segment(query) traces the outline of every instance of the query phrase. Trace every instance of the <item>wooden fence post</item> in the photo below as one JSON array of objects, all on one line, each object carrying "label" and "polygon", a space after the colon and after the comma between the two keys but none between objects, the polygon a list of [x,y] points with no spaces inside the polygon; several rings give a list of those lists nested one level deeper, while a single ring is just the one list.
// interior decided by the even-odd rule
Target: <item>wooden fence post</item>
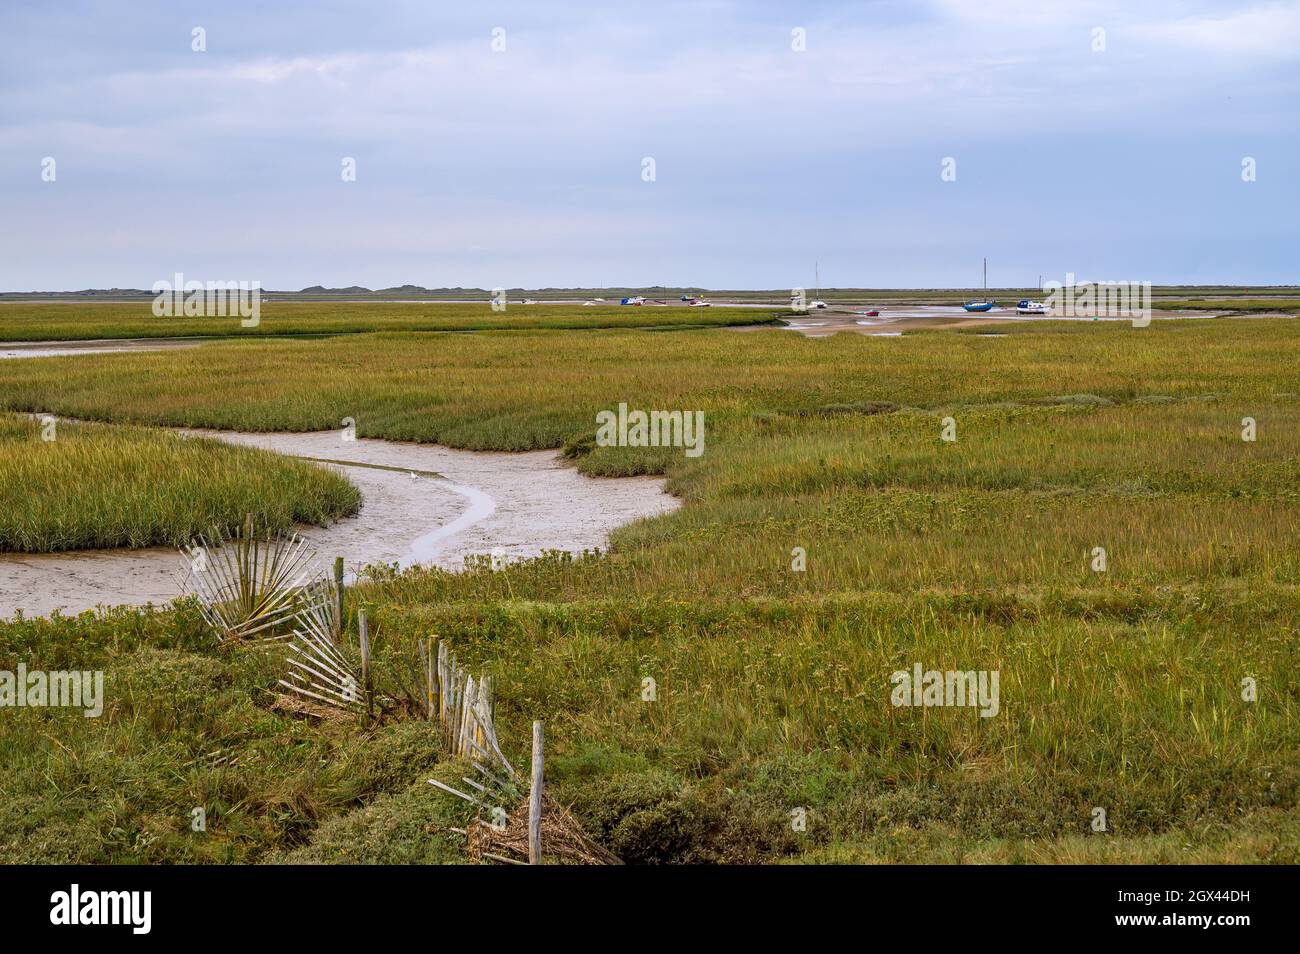
[{"label": "wooden fence post", "polygon": [[532,775],[529,806],[529,864],[542,864],[541,824],[543,781],[543,722],[534,720],[532,743]]},{"label": "wooden fence post", "polygon": [[344,606],[344,560],[342,556],[337,556],[334,565],[334,576],[336,584],[338,607],[338,629],[337,638],[341,643],[343,634],[346,628],[346,620]]},{"label": "wooden fence post", "polygon": [[428,695],[429,721],[433,721],[438,714],[438,637],[430,636],[429,641],[428,672],[425,672],[425,694]]},{"label": "wooden fence post", "polygon": [[358,612],[362,683],[365,696],[365,709],[367,722],[371,716],[373,695],[372,686],[370,660],[370,647],[367,616],[365,608],[359,608]]}]

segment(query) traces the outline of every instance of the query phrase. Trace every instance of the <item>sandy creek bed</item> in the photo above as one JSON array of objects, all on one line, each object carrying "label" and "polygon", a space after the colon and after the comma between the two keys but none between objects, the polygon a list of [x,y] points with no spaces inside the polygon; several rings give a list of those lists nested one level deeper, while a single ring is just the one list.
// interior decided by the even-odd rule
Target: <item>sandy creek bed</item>
[{"label": "sandy creek bed", "polygon": [[[1078,322],[1083,321],[1132,321],[1130,317],[1116,318],[1093,318],[1053,316],[1020,316],[1013,307],[999,306],[989,313],[967,313],[962,306],[837,306],[823,311],[808,312],[805,316],[786,319],[783,327],[811,338],[825,338],[842,331],[866,336],[899,337],[905,331],[945,328],[971,328],[1038,321]],[[1171,312],[1153,314],[1153,320],[1216,317],[1212,312]],[[866,316],[866,311],[875,309],[880,313],[874,317]],[[741,326],[735,330],[748,330],[762,326]]]},{"label": "sandy creek bed", "polygon": [[[656,478],[591,478],[581,475],[551,451],[517,453],[479,452],[361,438],[345,442],[340,432],[254,434],[195,431],[213,437],[293,455],[330,460],[362,491],[361,512],[330,527],[302,527],[299,532],[317,547],[325,564],[342,554],[352,570],[371,563],[428,564],[460,569],[466,555],[498,552],[510,559],[536,555],[549,548],[574,552],[606,546],[609,533],[625,522],[674,510],[679,501],[663,492],[663,481]],[[57,608],[73,613],[101,605],[165,603],[180,594],[178,553],[169,547],[132,551],[112,550],[33,555],[0,553],[0,619],[22,609],[27,616],[47,614]]]},{"label": "sandy creek bed", "polygon": [[186,349],[196,347],[208,340],[221,340],[219,339],[187,338],[147,338],[143,339],[104,339],[57,341],[0,342],[0,360],[76,356],[100,354]]}]

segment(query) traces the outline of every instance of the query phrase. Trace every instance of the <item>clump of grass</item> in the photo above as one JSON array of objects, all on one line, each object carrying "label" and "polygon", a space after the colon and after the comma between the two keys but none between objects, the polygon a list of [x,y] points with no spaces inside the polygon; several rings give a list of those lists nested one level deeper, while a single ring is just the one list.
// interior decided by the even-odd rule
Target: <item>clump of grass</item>
[{"label": "clump of grass", "polygon": [[133,427],[57,422],[51,435],[39,419],[0,414],[0,551],[32,553],[79,549],[185,544],[197,535],[235,531],[250,512],[259,527],[285,531],[300,523],[324,524],[358,510],[361,494],[343,476],[323,468],[257,449],[236,447],[211,439]]},{"label": "clump of grass", "polygon": [[832,404],[806,409],[801,409],[798,413],[809,416],[868,415],[891,413],[899,410],[898,405],[890,401],[873,401],[857,404],[848,403]]},{"label": "clump of grass", "polygon": [[1033,399],[1029,403],[1042,405],[1100,407],[1113,405],[1115,402],[1111,399],[1092,394],[1072,394]]}]

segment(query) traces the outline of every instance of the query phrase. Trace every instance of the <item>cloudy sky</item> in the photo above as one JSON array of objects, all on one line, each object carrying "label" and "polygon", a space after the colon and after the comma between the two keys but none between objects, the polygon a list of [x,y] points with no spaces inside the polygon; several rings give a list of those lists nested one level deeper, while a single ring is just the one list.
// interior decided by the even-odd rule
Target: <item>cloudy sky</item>
[{"label": "cloudy sky", "polygon": [[[293,0],[4,2],[0,9],[0,290],[145,287],[180,270],[193,280],[257,280],[276,290],[314,285],[539,286],[668,284],[720,288],[786,288],[811,284],[818,261],[823,286],[972,286],[987,254],[992,285],[1034,284],[1039,277],[1191,283],[1297,283],[1300,238],[1300,2],[917,0],[910,2],[476,2]],[[343,181],[344,158],[355,159],[356,181]],[[1245,158],[1254,159],[1256,181],[1242,181]],[[202,28],[207,51],[193,51],[195,28]],[[955,159],[955,180],[943,180],[944,159]],[[654,158],[654,181],[644,181],[645,157]]]}]

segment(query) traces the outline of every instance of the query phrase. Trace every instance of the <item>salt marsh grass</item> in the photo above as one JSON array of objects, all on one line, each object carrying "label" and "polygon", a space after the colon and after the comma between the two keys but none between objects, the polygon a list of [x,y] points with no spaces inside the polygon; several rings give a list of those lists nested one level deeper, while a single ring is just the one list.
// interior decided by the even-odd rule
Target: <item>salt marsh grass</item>
[{"label": "salt marsh grass", "polygon": [[[41,359],[0,365],[0,404],[107,420],[260,429],[331,428],[350,415],[363,435],[502,449],[561,447],[588,474],[664,473],[686,504],[675,513],[621,529],[609,554],[549,557],[464,572],[375,570],[348,598],[368,608],[380,659],[436,632],[497,683],[500,735],[516,757],[535,717],[547,721],[548,782],[601,841],[629,861],[883,860],[888,861],[1295,861],[1300,793],[1300,518],[1295,323],[1281,318],[1051,328],[1028,324],[1002,340],[941,331],[876,340],[844,335],[814,341],[784,332],[517,331],[437,338],[367,333],[322,342],[225,342],[173,354],[101,355],[69,365]],[[312,734],[263,707],[274,677],[247,660],[222,661],[188,635],[193,613],[184,606],[170,614],[0,626],[0,653],[55,668],[94,663],[69,654],[112,654],[126,686],[157,678],[193,688],[180,709],[112,709],[95,725],[68,725],[56,747],[28,723],[0,754],[16,766],[0,825],[0,847],[57,843],[74,822],[105,846],[96,859],[161,861],[224,856],[174,835],[171,819],[203,792],[227,806],[221,836],[230,859],[442,861],[454,852],[428,833],[449,820],[407,789],[442,757],[395,734],[381,751],[361,737]],[[708,452],[693,460],[672,449],[595,447],[595,412],[626,400],[639,406],[701,408],[709,425]],[[888,674],[911,667],[1001,672],[1001,710],[991,719],[960,708],[894,708]],[[243,756],[237,767],[174,768],[217,745]],[[123,791],[112,813],[91,812],[77,791]],[[41,802],[49,777],[61,785],[62,803]],[[808,809],[807,831],[791,831],[790,810]],[[1089,827],[1096,806],[1110,819],[1104,836]],[[957,441],[941,439],[942,418],[954,418]],[[1256,440],[1242,440],[1245,417],[1257,422]]]},{"label": "salt marsh grass", "polygon": [[[1002,340],[939,331],[872,339],[846,334],[816,340],[777,330],[743,334],[721,329],[671,332],[608,330],[587,332],[511,331],[469,335],[359,334],[319,341],[219,341],[178,352],[118,354],[13,361],[0,363],[0,405],[16,410],[51,411],[81,418],[259,430],[335,429],[344,416],[356,419],[358,436],[438,442],[466,448],[514,450],[553,447],[595,432],[595,413],[627,400],[640,407],[703,409],[712,426],[733,419],[791,412],[813,413],[880,402],[935,411],[966,405],[1034,402],[1088,395],[1115,402],[1217,397],[1234,400],[1295,402],[1300,346],[1292,318],[1249,318],[1156,323],[1139,331],[1122,324],[1024,328]],[[618,460],[629,449],[601,448],[584,468]]]},{"label": "salt marsh grass", "polygon": [[47,303],[0,302],[0,341],[23,341],[208,336],[254,337],[267,336],[312,336],[386,331],[425,332],[432,331],[455,332],[528,328],[581,329],[628,327],[671,327],[746,324],[767,320],[768,312],[719,308],[594,306],[508,303],[505,311],[494,312],[488,303],[320,302],[262,301],[259,323],[255,327],[243,328],[238,317],[155,317],[150,302]]},{"label": "salt marsh grass", "polygon": [[197,534],[210,534],[215,527],[229,533],[242,524],[245,513],[252,513],[258,525],[285,531],[298,523],[324,524],[358,509],[359,493],[343,477],[324,469],[259,450],[231,446],[218,441],[141,428],[56,422],[49,431],[38,418],[0,414],[0,552],[44,552],[78,549],[184,544]]}]

